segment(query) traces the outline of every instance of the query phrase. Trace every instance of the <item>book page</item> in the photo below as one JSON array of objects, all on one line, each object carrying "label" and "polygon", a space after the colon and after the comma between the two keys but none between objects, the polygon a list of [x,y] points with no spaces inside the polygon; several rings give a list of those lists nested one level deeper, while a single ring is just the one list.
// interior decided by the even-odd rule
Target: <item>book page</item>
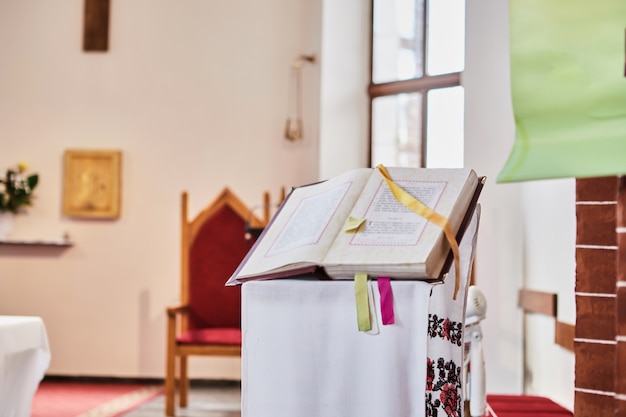
[{"label": "book page", "polygon": [[[366,222],[365,227],[350,240],[350,245],[416,245],[428,222],[425,218],[418,216],[412,211],[398,201],[384,182],[381,182],[364,215]],[[441,181],[427,182],[397,181],[398,185],[429,207],[435,207],[445,188],[447,182]]]},{"label": "book page", "polygon": [[289,221],[281,231],[265,256],[269,257],[279,255],[284,252],[288,252],[302,246],[318,244],[329,224],[350,187],[352,186],[352,182],[345,182],[330,190],[306,197],[301,200],[290,217]]},{"label": "book page", "polygon": [[[355,272],[363,272],[374,275],[384,275],[399,278],[422,278],[430,276],[433,261],[435,269],[441,266],[449,249],[441,228],[420,216],[406,207],[394,197],[380,173],[376,171],[364,188],[361,199],[357,202],[349,215],[354,217],[366,219],[361,228],[355,233],[340,231],[324,262],[327,273],[336,279],[351,278]],[[441,215],[448,219],[454,230],[458,228],[473,194],[478,178],[472,170],[465,169],[388,168],[392,180],[410,194]]]},{"label": "book page", "polygon": [[364,168],[351,171],[323,182],[296,188],[290,194],[238,270],[236,279],[245,279],[270,273],[294,270],[309,265],[320,265],[333,240],[340,230],[369,177],[374,173],[374,169]]}]

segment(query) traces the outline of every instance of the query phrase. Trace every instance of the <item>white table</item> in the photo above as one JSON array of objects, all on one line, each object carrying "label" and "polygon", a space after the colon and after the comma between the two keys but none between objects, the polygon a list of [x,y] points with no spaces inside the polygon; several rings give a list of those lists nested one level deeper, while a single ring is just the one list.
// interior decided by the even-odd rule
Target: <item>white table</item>
[{"label": "white table", "polygon": [[311,279],[284,279],[246,282],[242,288],[242,417],[424,417],[427,407],[438,409],[438,415],[448,415],[444,409],[449,405],[457,412],[462,408],[463,329],[467,285],[475,248],[478,219],[476,214],[460,245],[461,289],[455,302],[452,298],[455,279],[453,269],[443,285],[433,285],[417,281],[392,281],[393,299],[396,324],[382,325],[380,310],[380,299],[374,280],[371,284],[377,329],[371,334],[358,332],[353,281],[319,281]]},{"label": "white table", "polygon": [[46,330],[42,318],[30,316],[0,316],[0,417],[30,417],[31,406],[34,394],[50,363],[50,352]]}]

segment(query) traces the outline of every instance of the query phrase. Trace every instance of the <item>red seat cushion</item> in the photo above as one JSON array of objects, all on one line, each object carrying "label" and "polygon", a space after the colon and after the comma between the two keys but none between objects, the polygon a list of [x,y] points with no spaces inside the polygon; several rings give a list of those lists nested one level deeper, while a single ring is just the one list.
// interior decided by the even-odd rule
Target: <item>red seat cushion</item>
[{"label": "red seat cushion", "polygon": [[548,398],[530,395],[487,395],[487,403],[493,412],[492,417],[572,417],[573,413]]},{"label": "red seat cushion", "polygon": [[241,345],[242,341],[242,334],[241,329],[235,328],[212,328],[208,329],[201,329],[188,331],[183,333],[177,338],[177,342],[181,344],[207,344],[230,345]]}]

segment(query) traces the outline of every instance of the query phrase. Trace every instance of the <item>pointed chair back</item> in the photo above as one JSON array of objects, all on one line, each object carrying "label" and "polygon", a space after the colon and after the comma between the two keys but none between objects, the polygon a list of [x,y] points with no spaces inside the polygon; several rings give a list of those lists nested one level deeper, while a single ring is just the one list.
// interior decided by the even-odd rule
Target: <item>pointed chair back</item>
[{"label": "pointed chair back", "polygon": [[224,284],[235,270],[254,242],[245,237],[246,222],[250,221],[251,211],[226,187],[220,195],[191,221],[187,220],[188,206],[188,194],[183,192],[182,203],[182,264],[181,303],[189,305],[188,321],[183,326],[183,330],[195,330],[205,328],[240,328],[241,308],[240,287],[226,287]]},{"label": "pointed chair back", "polygon": [[174,400],[177,384],[180,390],[179,406],[186,407],[188,394],[187,358],[192,355],[215,356],[241,356],[241,297],[240,286],[225,286],[226,282],[238,266],[254,243],[246,232],[247,226],[263,227],[263,224],[231,190],[226,187],[210,204],[190,221],[188,214],[188,192],[183,192],[181,198],[181,305],[167,308],[167,348],[165,390],[166,416],[173,416],[175,409]]}]

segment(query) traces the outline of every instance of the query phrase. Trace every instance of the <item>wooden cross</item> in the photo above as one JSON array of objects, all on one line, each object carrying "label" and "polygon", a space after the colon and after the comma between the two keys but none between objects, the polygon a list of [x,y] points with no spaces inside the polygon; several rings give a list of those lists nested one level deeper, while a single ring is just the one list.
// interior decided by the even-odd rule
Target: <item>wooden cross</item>
[{"label": "wooden cross", "polygon": [[109,14],[110,16],[110,0],[85,0],[85,6],[83,40],[83,51],[99,51],[103,52],[108,50]]}]

